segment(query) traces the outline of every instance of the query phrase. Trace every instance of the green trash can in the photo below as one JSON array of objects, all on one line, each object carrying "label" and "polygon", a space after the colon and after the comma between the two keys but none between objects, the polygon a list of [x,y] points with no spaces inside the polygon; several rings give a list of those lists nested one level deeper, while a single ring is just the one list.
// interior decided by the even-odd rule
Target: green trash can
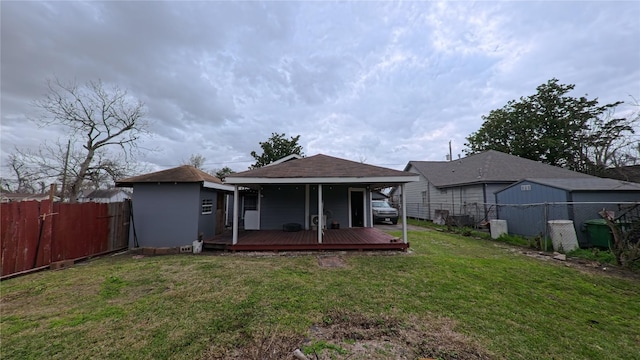
[{"label": "green trash can", "polygon": [[611,230],[604,219],[592,219],[584,222],[588,236],[590,245],[596,247],[604,249],[610,249],[613,245],[613,238]]}]

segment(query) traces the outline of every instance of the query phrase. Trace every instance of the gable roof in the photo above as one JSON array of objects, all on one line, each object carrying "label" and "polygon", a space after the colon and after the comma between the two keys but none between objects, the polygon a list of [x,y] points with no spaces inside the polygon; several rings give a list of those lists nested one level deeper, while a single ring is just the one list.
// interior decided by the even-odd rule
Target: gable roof
[{"label": "gable roof", "polygon": [[116,182],[116,187],[131,187],[136,183],[202,183],[206,187],[232,191],[233,189],[230,187],[223,185],[221,180],[216,177],[196,168],[191,165],[182,165],[182,166],[123,179]]},{"label": "gable roof", "polygon": [[490,150],[453,161],[410,161],[404,169],[408,170],[413,167],[436,187],[446,187],[486,183],[510,183],[527,178],[596,178],[592,176],[531,160],[493,150]]},{"label": "gable roof", "polygon": [[593,177],[591,178],[563,179],[547,179],[531,178],[525,179],[514,184],[511,186],[516,186],[522,182],[526,181],[570,191],[636,191],[640,192],[640,184],[613,179]]},{"label": "gable roof", "polygon": [[234,184],[287,183],[367,183],[371,184],[404,183],[418,180],[418,176],[413,173],[385,168],[361,163],[320,154],[313,156],[290,160],[276,164],[229,175],[225,180],[226,183]]}]

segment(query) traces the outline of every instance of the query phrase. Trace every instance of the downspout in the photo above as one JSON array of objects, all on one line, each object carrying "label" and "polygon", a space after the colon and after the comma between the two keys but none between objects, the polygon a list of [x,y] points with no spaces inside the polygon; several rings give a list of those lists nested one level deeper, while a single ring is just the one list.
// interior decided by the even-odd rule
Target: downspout
[{"label": "downspout", "polygon": [[317,235],[318,243],[320,244],[322,243],[322,239],[323,221],[323,213],[322,192],[322,184],[318,184],[318,220]]},{"label": "downspout", "polygon": [[402,214],[403,234],[403,241],[406,245],[408,243],[407,234],[407,228],[406,205],[405,184],[403,183],[401,184],[402,208]]},{"label": "downspout", "polygon": [[233,232],[232,243],[234,245],[236,245],[238,240],[238,227],[239,197],[238,184],[234,185],[234,197],[233,218],[233,225],[232,234]]}]

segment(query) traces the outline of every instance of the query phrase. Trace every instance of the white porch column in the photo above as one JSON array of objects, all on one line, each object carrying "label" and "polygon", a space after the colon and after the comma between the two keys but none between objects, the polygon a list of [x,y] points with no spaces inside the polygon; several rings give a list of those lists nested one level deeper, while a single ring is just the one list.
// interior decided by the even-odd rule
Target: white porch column
[{"label": "white porch column", "polygon": [[322,184],[318,184],[318,226],[317,231],[318,243],[321,244],[322,242],[323,220],[323,213],[322,192]]},{"label": "white porch column", "polygon": [[408,242],[407,235],[407,228],[406,207],[406,200],[405,189],[405,185],[403,182],[401,185],[401,193],[402,213],[403,235],[403,241],[405,244]]},{"label": "white porch column", "polygon": [[233,232],[232,243],[233,245],[237,244],[238,238],[238,225],[239,203],[239,197],[238,184],[234,185],[234,194],[233,221],[233,225],[232,234]]}]

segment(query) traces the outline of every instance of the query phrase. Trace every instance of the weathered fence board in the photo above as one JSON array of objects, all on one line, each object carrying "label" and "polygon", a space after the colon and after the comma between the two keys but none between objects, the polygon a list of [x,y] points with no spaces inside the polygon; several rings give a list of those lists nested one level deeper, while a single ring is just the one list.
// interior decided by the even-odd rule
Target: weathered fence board
[{"label": "weathered fence board", "polygon": [[30,202],[2,203],[0,211],[2,276],[48,265],[53,262],[80,258],[127,247],[128,243],[129,215],[129,206],[127,202],[107,204],[103,203],[80,203],[76,204],[29,201]]}]

